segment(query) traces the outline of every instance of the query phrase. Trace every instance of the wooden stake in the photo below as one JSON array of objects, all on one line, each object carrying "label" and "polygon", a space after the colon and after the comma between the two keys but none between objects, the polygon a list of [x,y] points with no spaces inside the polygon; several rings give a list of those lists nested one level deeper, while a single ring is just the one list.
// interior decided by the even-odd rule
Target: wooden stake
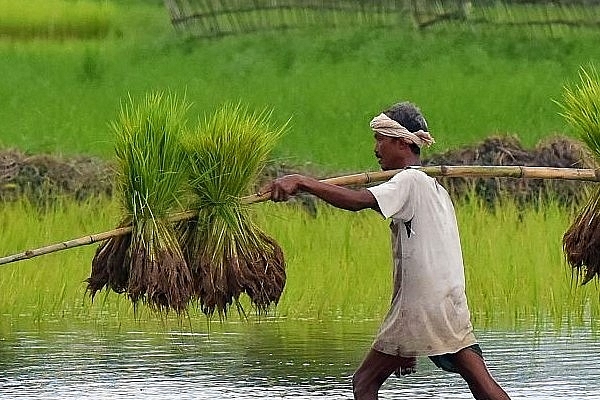
[{"label": "wooden stake", "polygon": [[[600,181],[600,170],[590,169],[559,168],[549,167],[503,166],[416,166],[411,168],[420,170],[433,177],[512,178],[541,179],[555,179],[589,181]],[[132,227],[128,226],[86,236],[30,250],[0,258],[0,265],[6,264],[39,256],[63,250],[96,243],[110,238],[124,235],[132,231]],[[365,185],[388,180],[402,170],[391,170],[387,171],[368,172],[336,177],[325,179],[321,181],[340,186]],[[242,197],[242,203],[249,204],[265,201],[270,198],[270,192]],[[176,222],[192,218],[198,214],[194,211],[189,211],[170,216],[170,222]]]}]

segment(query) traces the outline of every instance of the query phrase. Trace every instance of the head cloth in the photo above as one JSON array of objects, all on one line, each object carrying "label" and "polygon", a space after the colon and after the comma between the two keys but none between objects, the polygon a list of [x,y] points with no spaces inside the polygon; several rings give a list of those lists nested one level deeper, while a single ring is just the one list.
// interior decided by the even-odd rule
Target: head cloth
[{"label": "head cloth", "polygon": [[370,123],[371,128],[374,132],[385,136],[401,138],[410,143],[415,143],[418,147],[427,146],[431,146],[435,141],[433,137],[427,131],[419,130],[416,132],[411,132],[396,121],[390,118],[386,114],[382,113],[381,114],[372,119]]}]

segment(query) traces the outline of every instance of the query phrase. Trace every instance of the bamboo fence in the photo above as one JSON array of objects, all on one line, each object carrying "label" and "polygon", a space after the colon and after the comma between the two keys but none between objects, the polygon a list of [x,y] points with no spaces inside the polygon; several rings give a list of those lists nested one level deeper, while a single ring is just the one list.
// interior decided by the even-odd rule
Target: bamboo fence
[{"label": "bamboo fence", "polygon": [[[600,181],[600,170],[594,169],[561,168],[547,167],[515,166],[417,166],[409,168],[420,170],[433,177],[507,178],[528,179],[557,179],[596,182]],[[95,243],[114,237],[121,236],[131,232],[132,226],[127,226],[78,238],[33,249],[0,258],[0,265],[6,264],[68,249]],[[397,170],[366,172],[324,179],[323,182],[340,186],[346,186],[365,185],[385,181],[401,171]],[[242,203],[249,204],[261,202],[270,199],[270,192],[259,194],[255,194],[242,198]],[[191,219],[198,214],[194,211],[188,211],[171,216],[170,221],[175,222]]]},{"label": "bamboo fence", "polygon": [[178,32],[197,37],[215,37],[261,31],[318,26],[322,27],[365,26],[403,26],[411,22],[420,29],[446,21],[459,21],[470,24],[489,24],[513,26],[539,26],[600,27],[600,0],[504,0],[500,1],[480,0],[164,0],[164,5],[169,13],[172,25]]}]

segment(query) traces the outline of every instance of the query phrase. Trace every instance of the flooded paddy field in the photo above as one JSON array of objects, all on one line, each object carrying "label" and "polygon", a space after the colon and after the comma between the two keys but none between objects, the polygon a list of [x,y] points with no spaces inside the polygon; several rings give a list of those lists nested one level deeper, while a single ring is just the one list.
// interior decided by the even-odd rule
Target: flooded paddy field
[{"label": "flooded paddy field", "polygon": [[[192,332],[188,330],[163,332],[87,330],[61,331],[16,331],[0,340],[0,394],[5,399],[167,399],[351,399],[351,375],[369,346],[378,323],[373,321],[358,322],[268,321],[259,323],[241,323],[211,324],[210,331]],[[600,399],[600,392],[595,383],[600,380],[600,338],[588,328],[578,328],[562,333],[551,331],[481,331],[477,334],[492,374],[514,399]],[[421,358],[417,373],[408,377],[388,379],[380,394],[381,399],[411,398],[416,399],[470,399],[471,395],[463,381],[457,376],[437,369],[427,358]]]}]

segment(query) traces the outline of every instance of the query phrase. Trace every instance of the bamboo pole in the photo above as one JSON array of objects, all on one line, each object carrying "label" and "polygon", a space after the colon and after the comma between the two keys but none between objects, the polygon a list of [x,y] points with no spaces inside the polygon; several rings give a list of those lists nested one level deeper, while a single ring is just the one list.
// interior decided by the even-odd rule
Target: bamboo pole
[{"label": "bamboo pole", "polygon": [[[417,169],[433,177],[460,177],[483,178],[513,178],[536,179],[555,179],[589,181],[600,181],[600,170],[592,169],[561,168],[549,167],[505,166],[477,166],[423,166],[409,167],[413,169]],[[321,182],[342,186],[365,185],[372,183],[386,181],[401,171],[401,168],[396,170],[380,171],[360,173],[324,179]],[[270,199],[270,192],[259,195],[251,195],[241,199],[247,204],[264,201]]]},{"label": "bamboo pole", "polygon": [[[600,182],[600,170],[592,169],[559,168],[547,167],[506,166],[416,166],[409,168],[420,170],[433,177],[460,177],[483,178],[513,178],[536,179],[555,179]],[[131,225],[74,239],[30,250],[0,258],[0,265],[6,264],[76,247],[87,245],[130,233],[132,229]],[[396,170],[368,172],[323,179],[322,182],[342,186],[365,185],[378,182],[386,181],[402,170]],[[242,198],[242,203],[251,204],[265,201],[270,198],[270,192],[255,194]],[[171,222],[176,222],[192,218],[198,214],[194,211],[186,211],[169,217]]]}]

